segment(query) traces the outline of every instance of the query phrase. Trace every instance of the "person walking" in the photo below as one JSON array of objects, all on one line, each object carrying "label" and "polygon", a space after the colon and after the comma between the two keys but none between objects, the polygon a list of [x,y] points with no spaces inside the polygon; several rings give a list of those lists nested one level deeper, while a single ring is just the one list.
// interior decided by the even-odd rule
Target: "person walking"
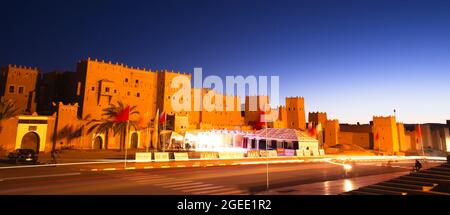
[{"label": "person walking", "polygon": [[51,152],[52,164],[57,164],[56,154],[56,150],[52,150]]},{"label": "person walking", "polygon": [[420,171],[420,170],[422,167],[422,165],[418,159],[417,158],[415,164],[414,169],[416,172]]}]

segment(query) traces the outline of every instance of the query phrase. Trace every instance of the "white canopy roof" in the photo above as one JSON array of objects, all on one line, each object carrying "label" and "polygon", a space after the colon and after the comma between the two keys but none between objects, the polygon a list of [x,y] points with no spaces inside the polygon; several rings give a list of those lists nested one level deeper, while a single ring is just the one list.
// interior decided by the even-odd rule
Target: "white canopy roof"
[{"label": "white canopy roof", "polygon": [[267,129],[262,129],[257,131],[253,134],[246,135],[245,137],[247,137],[251,139],[266,139],[270,140],[287,141],[309,142],[318,142],[318,140],[314,138],[309,136],[304,132],[299,131],[295,129],[285,128],[265,128]]}]

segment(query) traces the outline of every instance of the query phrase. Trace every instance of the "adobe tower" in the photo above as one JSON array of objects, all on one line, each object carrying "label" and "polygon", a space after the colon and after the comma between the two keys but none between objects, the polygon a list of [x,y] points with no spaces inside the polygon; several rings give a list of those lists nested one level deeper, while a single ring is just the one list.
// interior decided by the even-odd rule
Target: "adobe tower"
[{"label": "adobe tower", "polygon": [[288,128],[290,128],[302,130],[306,130],[306,120],[304,106],[304,98],[302,97],[286,97],[287,127]]}]

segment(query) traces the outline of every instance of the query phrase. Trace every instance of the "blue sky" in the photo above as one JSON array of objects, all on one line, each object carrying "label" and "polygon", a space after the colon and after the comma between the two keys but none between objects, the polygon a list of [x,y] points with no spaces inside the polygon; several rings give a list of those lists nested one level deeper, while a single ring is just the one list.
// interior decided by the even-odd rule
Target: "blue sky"
[{"label": "blue sky", "polygon": [[129,65],[155,69],[169,69],[193,72],[193,67],[202,67],[205,75],[280,75],[280,96],[304,96],[306,100],[306,111],[326,111],[329,117],[350,123],[368,123],[372,116],[393,114],[393,108],[397,109],[398,120],[408,123],[443,122],[450,117],[450,1],[397,1],[393,0],[355,1],[341,0],[319,1],[213,1],[136,1],[99,0],[95,1],[29,1],[19,0],[4,4],[7,9],[0,13],[2,32],[0,36],[0,65],[15,64],[40,67],[44,72],[55,69],[74,70],[78,60],[89,56],[100,59],[123,62]]}]

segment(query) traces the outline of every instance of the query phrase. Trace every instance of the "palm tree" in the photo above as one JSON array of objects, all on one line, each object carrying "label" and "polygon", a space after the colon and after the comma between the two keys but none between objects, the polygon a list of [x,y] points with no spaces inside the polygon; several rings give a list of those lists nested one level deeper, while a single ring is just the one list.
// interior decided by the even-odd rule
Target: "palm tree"
[{"label": "palm tree", "polygon": [[[3,98],[1,98],[0,101],[0,121],[6,119],[8,119],[15,116],[19,114],[19,110],[16,106],[14,101],[10,100],[7,100]],[[0,133],[2,129],[2,126],[0,123]]]},{"label": "palm tree", "polygon": [[[88,125],[93,124],[92,126],[88,128],[88,133],[92,133],[95,129],[96,133],[105,134],[105,145],[108,145],[108,134],[112,130],[115,137],[118,133],[120,136],[120,149],[123,150],[125,149],[126,135],[128,125],[131,129],[132,126],[135,130],[138,128],[138,124],[136,120],[120,121],[116,121],[116,117],[125,110],[126,106],[121,102],[119,101],[117,105],[111,104],[109,107],[102,110],[103,112],[104,119],[97,120],[95,119],[89,121]],[[139,114],[136,110],[136,106],[131,106],[129,110],[129,116]]]}]

